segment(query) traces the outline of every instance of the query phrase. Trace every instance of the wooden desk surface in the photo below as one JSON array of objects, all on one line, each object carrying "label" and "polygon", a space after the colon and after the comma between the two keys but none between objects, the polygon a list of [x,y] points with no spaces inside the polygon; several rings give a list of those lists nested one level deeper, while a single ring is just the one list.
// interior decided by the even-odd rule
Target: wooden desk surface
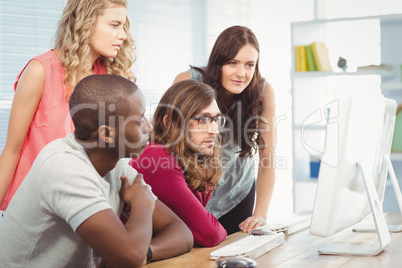
[{"label": "wooden desk surface", "polygon": [[[322,238],[308,234],[310,230],[306,229],[285,237],[284,244],[263,255],[257,259],[257,267],[263,268],[272,267],[306,267],[310,268],[321,267],[331,268],[336,267],[356,268],[357,267],[371,268],[378,267],[385,268],[402,267],[402,232],[398,233],[391,233],[391,243],[385,250],[378,255],[374,257],[344,256],[338,255],[320,255],[317,250],[322,245],[332,241],[356,244],[373,241],[375,242],[377,238],[375,233],[354,233],[349,229],[341,232],[330,238]],[[227,239],[217,246],[212,248],[193,248],[190,252],[174,258],[150,263],[145,267],[150,268],[162,267],[167,268],[172,267],[176,268],[187,267],[211,268],[216,267],[215,261],[209,259],[209,253],[221,247],[237,240],[247,235],[240,232],[227,236]],[[391,214],[386,216],[388,224],[402,224],[402,215]]]}]

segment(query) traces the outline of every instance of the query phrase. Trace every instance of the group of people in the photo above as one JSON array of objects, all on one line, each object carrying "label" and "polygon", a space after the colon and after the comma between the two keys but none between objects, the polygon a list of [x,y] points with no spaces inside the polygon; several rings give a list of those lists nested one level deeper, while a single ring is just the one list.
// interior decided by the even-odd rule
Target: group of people
[{"label": "group of people", "polygon": [[[189,70],[179,74],[161,98],[151,122],[144,116],[146,104],[142,93],[135,84],[136,78],[130,69],[135,59],[135,42],[130,33],[130,24],[127,15],[127,0],[68,0],[56,34],[55,48],[30,60],[18,76],[14,86],[15,94],[11,110],[6,143],[0,158],[0,210],[5,211],[0,223],[0,262],[8,267],[20,266],[123,267],[139,267],[151,261],[172,257],[188,251],[194,246],[215,246],[224,240],[227,235],[239,231],[248,232],[266,223],[267,213],[275,182],[275,172],[273,163],[275,132],[275,100],[272,87],[261,75],[259,69],[259,45],[255,35],[248,27],[232,26],[222,32],[217,39],[205,67],[190,66]],[[259,157],[257,173],[253,158],[257,152]]]}]

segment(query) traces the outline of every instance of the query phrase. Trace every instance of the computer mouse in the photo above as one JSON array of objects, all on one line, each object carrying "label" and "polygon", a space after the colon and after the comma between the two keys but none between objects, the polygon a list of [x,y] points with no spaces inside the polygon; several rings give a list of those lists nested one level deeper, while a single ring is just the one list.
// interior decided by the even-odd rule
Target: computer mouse
[{"label": "computer mouse", "polygon": [[260,236],[266,235],[270,235],[274,234],[274,232],[270,230],[263,228],[257,228],[259,229],[255,229],[249,232],[249,235]]},{"label": "computer mouse", "polygon": [[216,262],[217,268],[242,268],[257,267],[257,265],[256,261],[250,258],[242,256],[234,256],[232,257],[222,257],[216,260]]}]

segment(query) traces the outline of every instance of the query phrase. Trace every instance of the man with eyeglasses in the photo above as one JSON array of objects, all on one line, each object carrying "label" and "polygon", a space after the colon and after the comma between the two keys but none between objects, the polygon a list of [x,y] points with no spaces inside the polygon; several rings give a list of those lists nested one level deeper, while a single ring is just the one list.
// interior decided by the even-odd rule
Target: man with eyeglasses
[{"label": "man with eyeglasses", "polygon": [[221,145],[220,131],[225,126],[226,118],[221,114],[216,101],[216,93],[210,86],[193,80],[185,80],[170,87],[163,96],[153,116],[153,124],[154,128],[151,134],[153,140],[140,157],[129,161],[132,166],[144,175],[144,180],[152,187],[154,194],[184,221],[191,231],[196,245],[211,247],[217,245],[226,238],[226,231],[214,215],[208,212],[205,208],[220,177],[222,171],[220,159],[221,154],[220,143]]}]

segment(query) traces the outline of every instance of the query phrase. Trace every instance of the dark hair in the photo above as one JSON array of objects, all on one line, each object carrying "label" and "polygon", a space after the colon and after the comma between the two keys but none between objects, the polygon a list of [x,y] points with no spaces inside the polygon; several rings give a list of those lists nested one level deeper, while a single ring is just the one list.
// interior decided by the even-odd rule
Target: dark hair
[{"label": "dark hair", "polygon": [[[174,155],[185,170],[184,174],[188,185],[190,189],[196,189],[201,192],[208,190],[213,190],[221,175],[222,169],[220,162],[220,138],[217,139],[212,156],[206,156],[200,155],[193,151],[187,139],[186,128],[191,117],[195,115],[211,104],[216,98],[216,93],[209,85],[192,80],[184,80],[173,85],[167,90],[161,99],[157,107],[153,117],[153,130],[152,135],[155,142],[163,145]],[[163,121],[166,115],[166,127]]]},{"label": "dark hair", "polygon": [[[218,37],[214,45],[208,61],[208,65],[204,68],[191,67],[203,73],[203,82],[206,83],[216,90],[218,95],[218,104],[221,110],[225,112],[233,123],[233,131],[234,139],[241,148],[240,157],[249,157],[255,154],[257,150],[258,143],[265,143],[259,135],[258,124],[263,122],[257,119],[263,110],[262,97],[262,93],[264,82],[259,70],[259,55],[256,62],[254,75],[251,80],[250,84],[246,87],[244,91],[236,96],[234,104],[230,107],[225,107],[221,94],[225,89],[221,83],[221,69],[223,65],[234,59],[239,51],[244,45],[249,44],[253,45],[259,53],[260,52],[258,40],[253,32],[249,28],[242,26],[232,26],[223,31]],[[249,130],[254,129],[257,131],[245,133],[245,127],[246,123]],[[240,118],[237,111],[241,111]]]},{"label": "dark hair", "polygon": [[105,124],[108,125],[111,118],[118,116],[127,116],[129,105],[125,98],[136,92],[138,88],[136,84],[125,78],[115,75],[90,75],[80,81],[75,88],[70,98],[69,103],[72,120],[75,126],[75,131],[74,133],[77,138],[83,140],[88,140],[93,132],[97,130],[100,126]]}]

